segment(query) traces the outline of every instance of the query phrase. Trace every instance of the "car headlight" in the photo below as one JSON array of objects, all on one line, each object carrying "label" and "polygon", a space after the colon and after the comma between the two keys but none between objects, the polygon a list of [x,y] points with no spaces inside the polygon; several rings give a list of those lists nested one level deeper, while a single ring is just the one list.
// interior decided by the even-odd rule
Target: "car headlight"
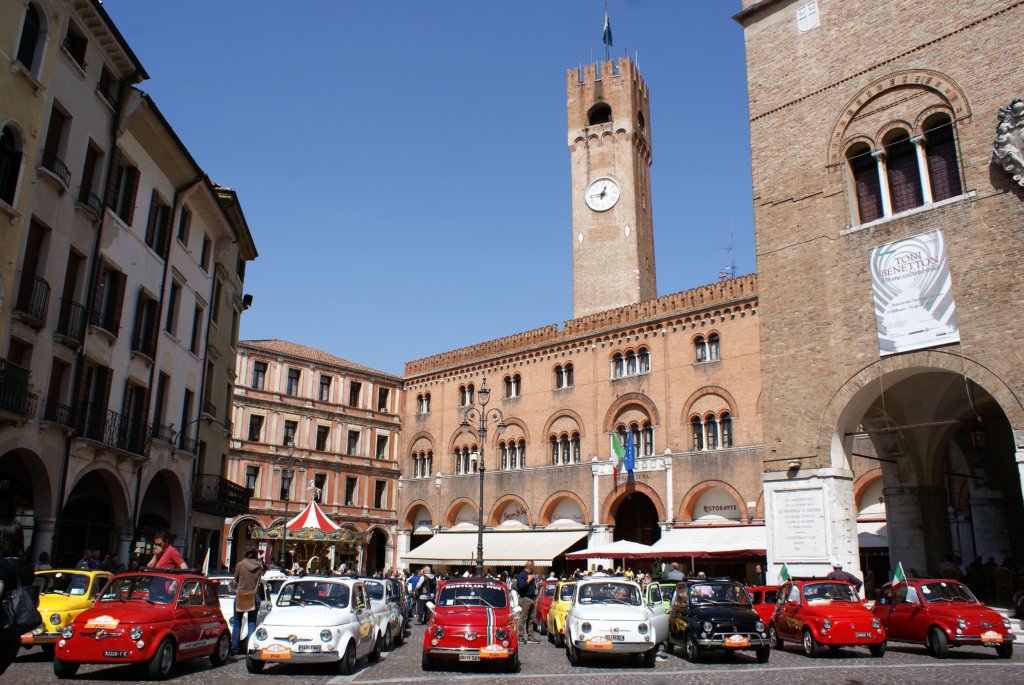
[{"label": "car headlight", "polygon": [[256,639],[261,641],[267,639],[267,632],[265,628],[261,627],[256,630],[255,635]]},{"label": "car headlight", "polygon": [[333,634],[329,629],[325,629],[320,632],[320,638],[322,642],[329,642],[332,638]]},{"label": "car headlight", "polygon": [[755,628],[756,632],[763,632],[765,629],[765,625],[763,621],[757,621],[756,625],[755,623]]},{"label": "car headlight", "polygon": [[823,629],[827,630],[831,628],[832,627],[832,623],[830,619],[824,619],[822,622]]},{"label": "car headlight", "polygon": [[580,627],[582,632],[586,633],[591,631],[592,627],[591,623],[587,622],[583,622]]},{"label": "car headlight", "polygon": [[640,623],[637,628],[638,632],[642,635],[647,633],[649,628],[647,624],[648,623]]},{"label": "car headlight", "polygon": [[966,629],[968,624],[966,620],[962,618],[958,618],[957,620],[957,624],[958,628],[962,629]]},{"label": "car headlight", "polygon": [[58,613],[52,613],[49,618],[49,622],[55,627],[60,625],[62,621],[61,620],[61,615]]},{"label": "car headlight", "polygon": [[705,621],[702,626],[704,632],[707,633],[711,633],[714,627],[712,623],[709,621]]},{"label": "car headlight", "polygon": [[507,631],[503,628],[497,628],[495,635],[497,640],[505,640],[508,636]]},{"label": "car headlight", "polygon": [[1003,618],[1002,622],[1005,629],[1010,630],[1011,628],[1011,621],[1007,618]]},{"label": "car headlight", "polygon": [[74,629],[72,625],[67,625],[62,629],[61,634],[62,638],[67,639],[71,638],[74,634]]},{"label": "car headlight", "polygon": [[134,641],[140,640],[142,636],[143,631],[141,626],[133,626],[129,632],[129,637]]},{"label": "car headlight", "polygon": [[434,638],[440,639],[445,636],[445,632],[442,626],[437,626],[434,630]]},{"label": "car headlight", "polygon": [[876,618],[872,620],[872,627],[877,629],[877,628],[881,627],[881,623],[879,619]]}]

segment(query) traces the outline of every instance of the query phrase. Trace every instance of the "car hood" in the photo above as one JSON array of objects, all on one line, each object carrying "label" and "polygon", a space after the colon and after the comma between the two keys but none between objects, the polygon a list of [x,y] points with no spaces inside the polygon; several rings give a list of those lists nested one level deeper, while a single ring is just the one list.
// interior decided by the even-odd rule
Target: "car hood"
[{"label": "car hood", "polygon": [[124,603],[118,602],[107,602],[84,611],[75,618],[74,625],[80,628],[85,628],[88,623],[93,622],[91,627],[111,629],[120,625],[151,624],[170,621],[174,616],[174,610],[173,605],[166,605],[150,604],[146,602],[133,601]]},{"label": "car hood", "polygon": [[341,609],[318,606],[306,606],[302,607],[274,607],[261,624],[265,626],[285,626],[308,627],[342,625],[352,621],[353,617],[349,609]]},{"label": "car hood", "polygon": [[434,623],[444,626],[449,625],[458,626],[463,625],[486,626],[489,620],[504,622],[507,618],[507,610],[503,608],[489,610],[485,607],[454,607],[450,608],[439,608],[434,615]]},{"label": "car hood", "polygon": [[715,607],[710,607],[697,611],[691,611],[690,615],[693,619],[702,621],[706,620],[723,622],[724,621],[740,623],[747,622],[753,624],[761,620],[758,614],[754,611],[752,607],[744,606],[719,606]]},{"label": "car hood", "polygon": [[651,617],[651,613],[646,606],[630,606],[618,604],[593,604],[589,605],[575,605],[571,611],[572,618],[592,621],[597,620],[602,621],[647,620]]},{"label": "car hood", "polygon": [[63,612],[83,609],[91,606],[94,600],[83,595],[75,595],[67,596],[54,593],[40,595],[39,599],[38,610],[40,614],[56,612]]},{"label": "car hood", "polygon": [[995,626],[1002,626],[1003,616],[989,607],[979,604],[969,604],[958,602],[952,603],[928,604],[927,609],[929,615],[952,618],[963,618],[971,623],[986,621],[990,622]]},{"label": "car hood", "polygon": [[838,619],[855,619],[874,618],[874,614],[863,605],[859,603],[839,602],[831,602],[819,604],[809,605],[802,608],[802,612],[810,615],[819,616],[823,618]]}]

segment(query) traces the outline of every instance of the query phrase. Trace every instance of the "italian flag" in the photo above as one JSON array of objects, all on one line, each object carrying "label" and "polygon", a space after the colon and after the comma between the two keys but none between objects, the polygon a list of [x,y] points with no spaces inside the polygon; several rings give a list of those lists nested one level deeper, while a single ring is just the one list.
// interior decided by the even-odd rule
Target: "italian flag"
[{"label": "italian flag", "polygon": [[892,583],[894,584],[906,581],[906,576],[904,570],[902,566],[902,562],[898,562],[898,563],[893,579]]},{"label": "italian flag", "polygon": [[616,432],[611,432],[612,442],[612,451],[611,460],[613,471],[613,479],[617,481],[617,476],[618,468],[622,465],[625,455],[625,450]]},{"label": "italian flag", "polygon": [[780,573],[780,582],[785,582],[790,580],[791,576],[788,570],[786,563],[783,563]]}]

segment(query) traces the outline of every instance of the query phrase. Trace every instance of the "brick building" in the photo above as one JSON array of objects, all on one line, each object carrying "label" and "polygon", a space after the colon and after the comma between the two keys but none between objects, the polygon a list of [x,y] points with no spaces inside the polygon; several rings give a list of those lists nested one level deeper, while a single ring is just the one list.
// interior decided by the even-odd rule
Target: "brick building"
[{"label": "brick building", "polygon": [[770,579],[785,561],[793,573],[821,574],[836,557],[858,573],[857,517],[867,510],[885,521],[890,558],[919,573],[934,572],[944,554],[957,552],[965,559],[1024,555],[1024,533],[1021,482],[1024,466],[1024,414],[1020,341],[1024,326],[1017,314],[1022,286],[1021,117],[1019,68],[1003,55],[1024,30],[1024,2],[973,0],[957,3],[854,0],[744,0],[736,19],[744,27],[747,55],[764,397],[764,470]]}]

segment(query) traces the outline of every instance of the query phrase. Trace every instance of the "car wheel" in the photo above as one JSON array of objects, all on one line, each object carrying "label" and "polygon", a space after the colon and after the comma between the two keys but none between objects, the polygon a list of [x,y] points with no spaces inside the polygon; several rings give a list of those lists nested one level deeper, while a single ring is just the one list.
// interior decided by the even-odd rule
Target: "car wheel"
[{"label": "car wheel", "polygon": [[355,648],[353,642],[350,641],[344,655],[337,665],[338,673],[342,675],[350,675],[355,671],[356,661],[357,661]]},{"label": "car wheel", "polygon": [[554,640],[555,646],[559,648],[565,647],[566,641],[564,635],[556,629],[552,633]]},{"label": "car wheel", "polygon": [[768,647],[755,648],[756,659],[758,663],[767,663],[770,658],[771,649],[772,648]]},{"label": "car wheel", "polygon": [[392,640],[393,646],[397,647],[403,645],[405,641],[405,627],[404,624]]},{"label": "car wheel", "polygon": [[572,666],[579,666],[581,663],[580,653],[574,646],[572,642],[571,635],[567,639],[563,639],[568,659]]},{"label": "car wheel", "polygon": [[175,647],[172,639],[166,637],[158,647],[154,655],[148,664],[148,674],[151,679],[158,680],[166,678],[169,674],[173,666],[175,658]]},{"label": "car wheel", "polygon": [[805,655],[812,658],[818,656],[821,647],[809,629],[805,628],[803,632],[802,645]]},{"label": "car wheel", "polygon": [[654,668],[656,664],[658,650],[657,645],[643,654],[643,667],[648,668]]},{"label": "car wheel", "polygon": [[380,660],[383,647],[383,637],[379,635],[375,641],[373,649],[367,658],[371,663],[375,663]]},{"label": "car wheel", "polygon": [[1002,659],[1008,659],[1012,657],[1013,653],[1013,643],[1007,643],[999,645],[995,648],[998,657]]},{"label": "car wheel", "polygon": [[872,657],[879,658],[885,655],[887,644],[886,640],[881,642],[881,643],[869,646],[869,651]]},{"label": "car wheel", "polygon": [[218,667],[226,663],[228,659],[230,651],[230,637],[226,631],[219,636],[214,652],[209,657],[210,662],[213,666]]},{"label": "car wheel", "polygon": [[253,659],[252,657],[246,657],[246,668],[249,674],[258,674],[262,672],[265,666],[265,662],[260,660]]},{"label": "car wheel", "polygon": [[770,642],[772,647],[777,650],[784,650],[784,640],[779,636],[775,624],[770,624],[768,633]]},{"label": "car wheel", "polygon": [[58,679],[73,678],[81,665],[77,663],[64,661],[54,657],[53,664],[53,670],[55,675]]},{"label": "car wheel", "polygon": [[427,672],[435,670],[435,664],[433,658],[424,652],[422,655],[421,662],[422,670]]},{"label": "car wheel", "polygon": [[692,636],[686,641],[686,652],[687,660],[693,663],[698,663],[701,659],[701,650],[694,637]]},{"label": "car wheel", "polygon": [[937,627],[933,627],[929,632],[929,643],[928,645],[933,656],[941,659],[947,656],[949,648],[948,640],[944,632]]},{"label": "car wheel", "polygon": [[521,665],[518,648],[513,652],[513,656],[508,660],[506,667],[506,671],[510,673],[520,673]]},{"label": "car wheel", "polygon": [[546,635],[548,631],[547,630],[547,626],[546,621],[542,621],[537,627],[538,631],[541,635]]}]

